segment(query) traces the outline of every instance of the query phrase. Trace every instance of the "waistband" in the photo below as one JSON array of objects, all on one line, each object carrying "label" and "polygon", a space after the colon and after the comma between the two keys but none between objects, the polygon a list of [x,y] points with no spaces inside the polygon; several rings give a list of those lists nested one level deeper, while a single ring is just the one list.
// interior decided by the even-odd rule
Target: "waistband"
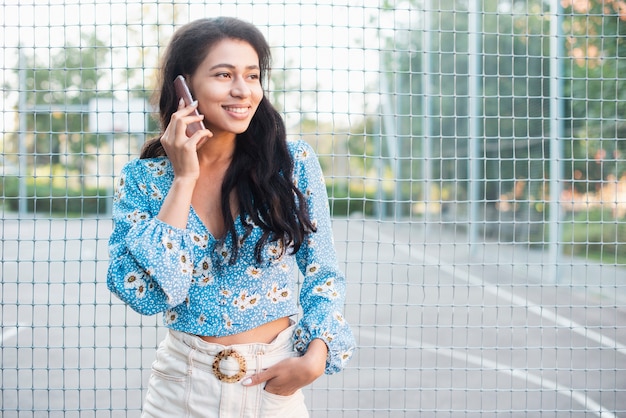
[{"label": "waistband", "polygon": [[270,343],[237,344],[228,346],[207,342],[197,336],[179,331],[170,329],[163,343],[170,353],[183,359],[191,365],[212,372],[221,381],[232,383],[272,366],[283,359],[300,355],[294,348],[293,335],[296,326],[293,322],[290,327],[284,330]]},{"label": "waistband", "polygon": [[235,350],[244,355],[253,355],[261,353],[266,354],[270,354],[277,351],[284,352],[285,348],[293,349],[293,335],[295,328],[295,323],[292,321],[291,325],[287,328],[279,333],[273,341],[269,343],[236,344],[228,346],[208,342],[197,336],[176,330],[169,329],[169,333],[172,338],[183,344],[207,355],[214,356],[225,349],[228,348]]}]

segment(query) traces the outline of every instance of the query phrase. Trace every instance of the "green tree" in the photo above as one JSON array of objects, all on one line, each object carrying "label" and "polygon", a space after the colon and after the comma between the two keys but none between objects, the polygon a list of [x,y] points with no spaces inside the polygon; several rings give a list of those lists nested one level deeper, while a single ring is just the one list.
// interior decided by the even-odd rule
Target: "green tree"
[{"label": "green tree", "polygon": [[[464,180],[468,171],[468,149],[471,141],[482,141],[483,175],[486,180],[483,194],[489,200],[495,199],[504,191],[512,189],[516,178],[536,177],[539,188],[544,178],[549,117],[549,17],[546,3],[540,0],[509,2],[494,0],[482,0],[479,12],[480,28],[477,54],[480,61],[479,77],[480,81],[479,92],[482,96],[479,138],[469,138],[470,30],[468,4],[465,0],[448,1],[431,0],[425,5],[415,3],[416,8],[427,7],[431,27],[423,28],[430,33],[431,42],[424,53],[430,56],[430,67],[425,69],[424,54],[420,53],[422,44],[421,31],[416,31],[408,45],[397,45],[398,39],[393,40],[397,50],[415,52],[402,57],[387,57],[384,62],[395,62],[397,77],[403,77],[404,81],[396,81],[396,94],[404,100],[409,110],[395,113],[412,125],[408,133],[417,138],[424,136],[433,138],[433,158],[439,159],[432,174],[443,183],[453,179],[455,187],[465,188]],[[423,109],[422,90],[424,82],[428,83],[428,109]],[[421,121],[425,117],[431,117],[431,131],[424,133]],[[411,94],[406,96],[398,86],[411,86]],[[500,10],[507,4],[511,12],[505,13]],[[412,143],[412,149],[419,150],[417,143]]]},{"label": "green tree", "polygon": [[567,0],[563,1],[565,15],[563,31],[567,39],[566,50],[568,56],[565,67],[565,74],[567,78],[566,92],[570,99],[568,108],[569,124],[569,134],[575,139],[572,146],[568,151],[572,160],[567,175],[574,179],[576,188],[583,192],[594,187],[611,175],[620,177],[626,173],[626,91],[622,86],[626,73],[626,14],[622,1],[608,0],[591,0],[584,2]]},{"label": "green tree", "polygon": [[484,11],[483,24],[484,41],[483,46],[483,121],[485,141],[485,176],[488,181],[485,194],[488,201],[497,200],[501,194],[511,191],[519,178],[530,180],[528,192],[532,194],[541,193],[543,181],[548,171],[546,159],[548,154],[550,85],[549,80],[549,46],[550,16],[547,12],[547,4],[541,1],[517,2],[511,4],[511,13],[497,13],[501,2],[492,1]]},{"label": "green tree", "polygon": [[84,35],[79,46],[67,45],[63,48],[51,49],[48,63],[44,63],[36,56],[30,57],[30,63],[25,71],[25,83],[26,104],[28,112],[26,131],[29,132],[28,151],[32,158],[31,164],[38,166],[52,166],[62,163],[67,165],[69,169],[77,169],[81,172],[88,154],[84,148],[89,145],[96,145],[99,138],[88,130],[88,109],[89,101],[97,96],[97,84],[102,75],[101,63],[108,53],[102,42],[98,41],[94,35]]}]

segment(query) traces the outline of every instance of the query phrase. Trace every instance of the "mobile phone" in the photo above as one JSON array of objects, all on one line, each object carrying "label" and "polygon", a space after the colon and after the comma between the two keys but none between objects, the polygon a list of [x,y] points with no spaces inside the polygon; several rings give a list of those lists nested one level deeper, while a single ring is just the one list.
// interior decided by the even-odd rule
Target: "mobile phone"
[{"label": "mobile phone", "polygon": [[[178,100],[183,99],[186,106],[190,105],[194,100],[192,96],[185,80],[183,76],[179,74],[174,81],[174,84]],[[188,125],[186,131],[186,135],[190,137],[199,130],[206,129],[202,121],[198,121]],[[196,108],[195,114],[199,116],[200,114]]]}]

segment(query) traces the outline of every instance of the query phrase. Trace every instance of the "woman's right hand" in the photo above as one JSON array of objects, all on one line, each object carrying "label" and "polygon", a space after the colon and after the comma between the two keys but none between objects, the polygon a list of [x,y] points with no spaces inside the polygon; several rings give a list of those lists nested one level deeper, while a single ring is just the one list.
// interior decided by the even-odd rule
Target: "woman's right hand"
[{"label": "woman's right hand", "polygon": [[205,117],[202,115],[198,116],[193,113],[197,107],[198,103],[194,102],[188,106],[184,106],[184,102],[181,98],[177,111],[173,113],[170,121],[161,138],[161,143],[173,167],[175,177],[180,178],[186,178],[196,180],[199,176],[199,165],[197,153],[197,149],[205,143],[212,134],[210,130],[206,129],[197,131],[190,138],[186,134],[187,125],[200,121]]}]

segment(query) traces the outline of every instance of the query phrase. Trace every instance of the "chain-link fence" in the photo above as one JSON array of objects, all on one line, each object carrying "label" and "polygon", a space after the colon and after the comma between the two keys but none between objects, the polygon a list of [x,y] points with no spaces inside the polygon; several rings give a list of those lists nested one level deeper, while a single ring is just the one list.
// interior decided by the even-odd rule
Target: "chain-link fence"
[{"label": "chain-link fence", "polygon": [[159,317],[140,317],[109,294],[105,283],[113,181],[120,169],[157,130],[150,103],[160,52],[177,26],[199,17],[234,15],[258,25],[272,46],[274,62],[269,95],[284,116],[291,138],[305,138],[317,151],[327,180],[338,254],[348,282],[346,313],[360,346],[345,372],[322,378],[304,392],[313,417],[479,417],[626,417],[626,88],[626,3],[617,0],[347,1],[101,1],[5,0],[0,7],[0,55],[3,92],[0,108],[0,213],[1,296],[0,413],[3,417],[138,417],[155,348],[165,334]]}]

